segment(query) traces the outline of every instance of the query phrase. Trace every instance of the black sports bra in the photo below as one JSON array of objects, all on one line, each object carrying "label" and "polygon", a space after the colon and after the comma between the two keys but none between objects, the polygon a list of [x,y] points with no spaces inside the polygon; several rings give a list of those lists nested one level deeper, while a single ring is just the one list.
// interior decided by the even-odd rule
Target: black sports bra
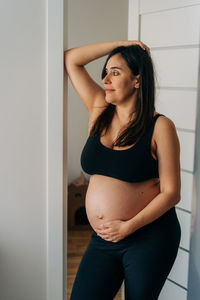
[{"label": "black sports bra", "polygon": [[94,174],[98,174],[115,178],[121,180],[129,182],[138,182],[147,180],[151,178],[159,178],[158,169],[158,161],[153,158],[151,152],[151,141],[154,128],[156,121],[159,116],[165,116],[161,114],[154,115],[153,123],[145,134],[141,137],[139,141],[131,147],[127,149],[121,150],[112,149],[105,146],[100,142],[100,135],[89,136],[84,147],[82,151],[80,160],[82,168],[85,172],[91,175]]}]

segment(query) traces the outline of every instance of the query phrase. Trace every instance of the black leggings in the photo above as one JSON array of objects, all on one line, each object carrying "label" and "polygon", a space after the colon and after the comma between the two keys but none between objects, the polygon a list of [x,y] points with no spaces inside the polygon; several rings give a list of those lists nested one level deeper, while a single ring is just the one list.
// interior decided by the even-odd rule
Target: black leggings
[{"label": "black leggings", "polygon": [[151,223],[144,226],[125,238],[116,243],[110,241],[106,241],[97,235],[95,231],[92,234],[90,241],[81,261],[73,286],[70,300],[112,300],[115,296],[120,288],[123,281],[125,286],[125,300],[156,300],[158,297],[176,258],[181,236],[181,230],[179,221],[174,206],[158,219]]}]

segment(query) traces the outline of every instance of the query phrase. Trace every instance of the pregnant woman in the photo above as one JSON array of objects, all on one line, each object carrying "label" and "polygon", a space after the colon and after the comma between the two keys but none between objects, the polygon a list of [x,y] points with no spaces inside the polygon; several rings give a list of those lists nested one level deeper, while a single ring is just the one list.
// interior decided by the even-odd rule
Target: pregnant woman
[{"label": "pregnant woman", "polygon": [[[81,261],[72,289],[71,300],[112,300],[120,288],[123,281],[125,286],[125,300],[153,300],[157,299],[176,258],[180,241],[181,233],[180,224],[175,211],[175,206],[180,200],[180,147],[174,123],[167,117],[155,111],[155,93],[154,70],[149,48],[140,41],[113,41],[85,45],[64,51],[65,69],[76,91],[89,113],[88,137],[81,155],[81,164],[84,171],[91,175],[86,196],[86,210],[89,221],[93,229],[90,241]],[[102,71],[102,78],[103,88],[92,79],[84,66],[90,62],[106,55],[108,55]]]}]

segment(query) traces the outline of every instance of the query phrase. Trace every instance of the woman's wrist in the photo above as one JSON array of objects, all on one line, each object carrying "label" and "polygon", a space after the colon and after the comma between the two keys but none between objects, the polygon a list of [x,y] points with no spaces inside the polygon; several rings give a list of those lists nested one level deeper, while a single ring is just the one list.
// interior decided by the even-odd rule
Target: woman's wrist
[{"label": "woman's wrist", "polygon": [[131,233],[135,232],[137,230],[143,226],[142,216],[139,214],[137,214],[137,215],[130,219],[126,221],[127,225],[127,230]]},{"label": "woman's wrist", "polygon": [[123,40],[119,41],[116,42],[118,42],[118,46],[126,46],[124,47],[134,45],[139,45],[142,49],[147,51],[150,57],[151,53],[150,55],[150,48],[142,42],[137,40]]}]

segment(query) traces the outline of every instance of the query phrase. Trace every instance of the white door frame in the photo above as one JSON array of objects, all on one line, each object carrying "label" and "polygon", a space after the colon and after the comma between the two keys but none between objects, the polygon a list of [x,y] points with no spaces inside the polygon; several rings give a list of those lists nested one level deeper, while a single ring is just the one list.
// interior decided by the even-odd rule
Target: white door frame
[{"label": "white door frame", "polygon": [[46,143],[47,147],[47,158],[46,162],[47,166],[47,186],[47,209],[46,207],[47,215],[46,219],[47,231],[47,269],[47,284],[46,288],[47,292],[46,300],[62,300],[66,299],[66,241],[66,230],[63,229],[66,221],[65,203],[63,195],[63,108],[63,23],[64,5],[63,0],[46,0],[46,23],[47,39],[46,43],[47,47],[46,52],[47,52],[46,67],[47,84],[46,88],[47,96],[47,139]]}]

